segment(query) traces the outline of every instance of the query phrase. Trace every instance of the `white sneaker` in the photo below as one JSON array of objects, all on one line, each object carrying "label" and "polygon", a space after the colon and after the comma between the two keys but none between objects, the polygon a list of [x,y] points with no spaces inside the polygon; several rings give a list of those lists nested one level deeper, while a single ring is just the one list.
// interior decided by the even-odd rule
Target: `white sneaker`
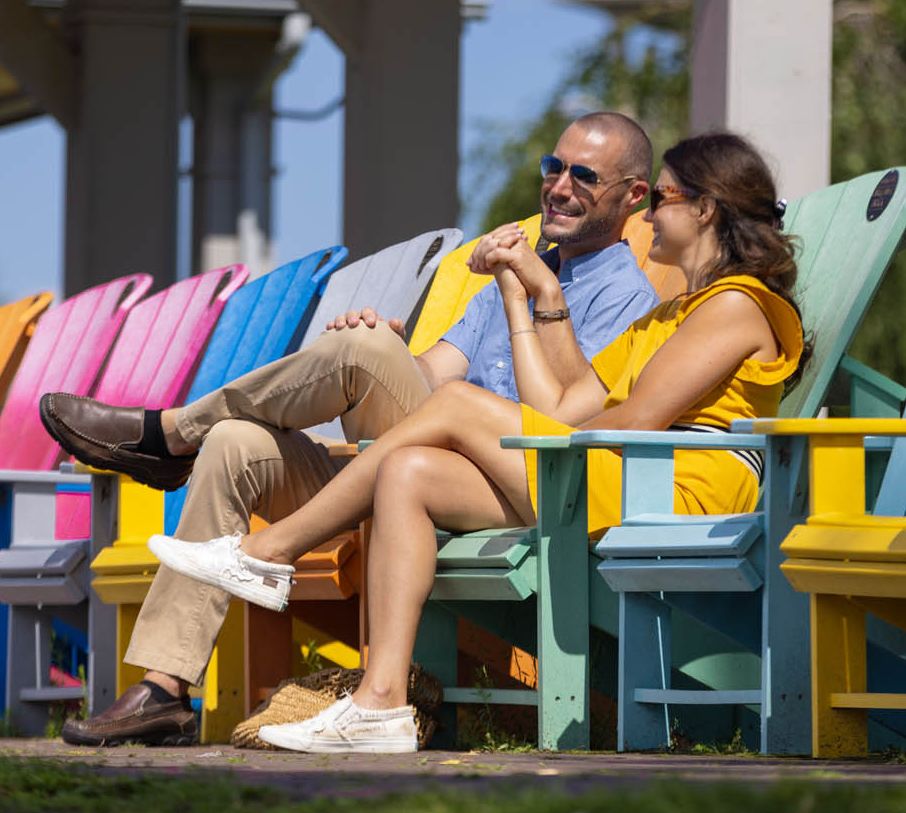
[{"label": "white sneaker", "polygon": [[240,598],[272,610],[281,611],[287,606],[294,566],[267,562],[247,555],[238,547],[242,536],[238,533],[204,542],[188,542],[164,535],[153,535],[148,543],[150,549],[163,564],[177,572],[201,582],[218,587]]},{"label": "white sneaker", "polygon": [[364,709],[354,704],[348,694],[313,718],[297,723],[262,726],[257,735],[265,742],[285,749],[314,753],[409,753],[418,751],[417,732],[411,706],[387,710],[374,710]]}]

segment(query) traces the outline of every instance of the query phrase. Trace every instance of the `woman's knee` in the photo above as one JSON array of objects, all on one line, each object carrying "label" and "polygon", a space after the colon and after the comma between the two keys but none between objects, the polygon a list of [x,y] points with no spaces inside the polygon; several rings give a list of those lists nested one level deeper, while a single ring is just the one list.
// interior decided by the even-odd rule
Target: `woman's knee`
[{"label": "woman's knee", "polygon": [[390,452],[378,466],[375,497],[376,501],[384,497],[397,501],[423,500],[423,491],[431,481],[431,474],[436,471],[436,464],[434,460],[436,450],[425,447],[403,447]]}]

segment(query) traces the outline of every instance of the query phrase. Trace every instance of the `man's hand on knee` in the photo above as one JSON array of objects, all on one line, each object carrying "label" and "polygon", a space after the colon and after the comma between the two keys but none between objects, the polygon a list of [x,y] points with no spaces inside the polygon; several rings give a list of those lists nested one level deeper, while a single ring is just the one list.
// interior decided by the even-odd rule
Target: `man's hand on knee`
[{"label": "man's hand on knee", "polygon": [[386,320],[377,313],[373,308],[366,307],[359,311],[352,310],[336,317],[326,325],[326,330],[341,330],[347,328],[355,328],[362,324],[369,328],[374,328],[378,322],[387,321],[388,326],[402,338],[405,339],[405,326],[402,320],[398,318]]}]

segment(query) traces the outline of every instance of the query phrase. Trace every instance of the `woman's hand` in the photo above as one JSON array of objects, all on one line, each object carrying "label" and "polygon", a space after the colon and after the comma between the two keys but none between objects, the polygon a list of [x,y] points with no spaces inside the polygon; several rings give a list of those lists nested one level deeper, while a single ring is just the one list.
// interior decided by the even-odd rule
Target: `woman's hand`
[{"label": "woman's hand", "polygon": [[494,263],[488,261],[488,255],[493,251],[501,247],[508,248],[520,240],[525,241],[526,237],[524,231],[520,228],[518,223],[509,223],[499,227],[480,239],[467,263],[471,271],[477,274],[490,275],[494,273]]}]

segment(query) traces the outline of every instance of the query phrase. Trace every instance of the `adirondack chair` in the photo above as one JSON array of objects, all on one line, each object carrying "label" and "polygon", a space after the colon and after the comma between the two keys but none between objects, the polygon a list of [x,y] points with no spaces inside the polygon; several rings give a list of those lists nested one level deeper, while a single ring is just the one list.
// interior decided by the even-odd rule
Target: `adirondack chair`
[{"label": "adirondack chair", "polygon": [[[392,307],[395,300],[400,313],[413,306],[432,277],[439,259],[462,239],[459,230],[442,230],[425,234],[349,266],[338,277],[331,276],[348,254],[343,247],[334,247],[287,265],[250,285],[228,304],[187,399],[191,401],[229,380],[277,358],[309,340],[305,328],[311,325],[311,338],[320,333],[329,311],[314,307],[318,301],[342,311],[365,303],[358,301],[364,283],[379,290],[378,307]],[[143,671],[122,663],[141,602],[157,569],[157,560],[146,550],[146,537],[164,527],[169,534],[175,530],[184,499],[184,489],[164,496],[163,519],[161,523],[161,494],[119,477],[120,511],[120,537],[115,546],[105,549],[91,563],[97,576],[92,585],[104,600],[117,604],[117,693],[140,678]],[[202,705],[202,741],[223,741],[246,710],[243,687],[244,609],[237,603],[230,611],[207,672]],[[259,330],[263,324],[272,325],[270,333]]]},{"label": "adirondack chair", "polygon": [[[800,657],[808,637],[805,605],[779,575],[779,545],[789,529],[802,518],[801,475],[804,447],[793,438],[723,436],[712,448],[755,446],[763,439],[767,460],[763,511],[743,517],[675,518],[665,493],[672,475],[672,450],[696,445],[692,438],[655,437],[654,442],[624,434],[624,525],[609,530],[595,550],[604,559],[598,570],[620,599],[619,748],[658,747],[670,742],[668,704],[743,704],[760,706],[761,751],[777,753],[806,753],[809,749],[809,686]],[[825,398],[831,379],[901,239],[906,223],[906,193],[889,195],[883,210],[872,214],[890,179],[885,173],[873,173],[808,196],[787,212],[788,228],[803,239],[799,291],[807,325],[817,337],[815,357],[802,383],[781,405],[781,415],[814,416]],[[761,679],[745,690],[713,691],[671,689],[669,636],[671,607],[690,613],[761,656]],[[609,435],[586,435],[572,439],[587,446],[611,443]],[[662,592],[662,599],[652,599],[651,592]]]},{"label": "adirondack chair", "polygon": [[53,299],[52,293],[44,292],[26,297],[18,301],[0,306],[0,409],[4,404],[7,392],[24,354],[28,342],[34,333],[38,318],[46,311]]},{"label": "adirondack chair", "polygon": [[[298,344],[314,299],[349,253],[344,247],[334,246],[291,262],[243,286],[226,302],[185,400],[194,400],[237,376],[280,357]],[[94,575],[92,587],[100,601],[113,606],[116,616],[115,652],[109,657],[116,674],[116,695],[141,678],[143,672],[122,662],[139,609],[159,564],[147,547],[148,536],[166,527],[172,531],[177,523],[184,499],[184,489],[166,494],[139,484],[122,475],[115,479],[119,505],[119,534],[110,546],[100,549],[90,564]],[[218,691],[216,662],[210,670],[203,709],[223,709],[232,696]],[[182,390],[178,397],[171,398],[167,405],[183,403]]]},{"label": "adirondack chair", "polygon": [[[81,479],[50,472],[62,454],[60,447],[43,431],[37,409],[38,396],[44,391],[65,385],[78,394],[88,394],[127,315],[152,284],[151,276],[138,274],[121,278],[73,297],[46,313],[35,329],[9,390],[4,408],[0,415],[0,531],[0,548],[8,548],[14,539],[23,541],[54,538],[53,511],[50,525],[36,501],[54,496],[59,483],[78,483]],[[6,681],[6,662],[8,647],[9,607],[0,603],[0,677],[3,708],[8,708],[9,696]],[[25,479],[25,471],[43,473]],[[87,515],[80,518],[82,524],[87,524]]]},{"label": "adirondack chair", "polygon": [[[890,477],[890,492],[898,492],[873,515],[865,514],[866,454],[871,448],[884,448],[882,436],[906,436],[906,420],[877,419],[755,420],[746,428],[770,440],[789,437],[805,445],[809,468],[809,503],[806,520],[791,529],[779,548],[788,558],[779,567],[795,590],[807,593],[810,618],[810,668],[802,668],[810,682],[811,719],[810,734],[812,756],[827,758],[865,755],[868,747],[868,710],[906,708],[906,694],[870,691],[867,676],[873,669],[866,619],[869,613],[901,629],[906,625],[905,557],[900,540],[905,529],[902,456]],[[906,452],[903,439],[894,443],[894,454]],[[902,670],[891,688],[904,686]]]},{"label": "adirondack chair", "polygon": [[[541,748],[588,747],[588,624],[619,638],[618,744],[621,749],[663,747],[670,742],[669,704],[760,704],[761,749],[766,752],[797,753],[808,752],[808,688],[804,670],[794,666],[807,641],[803,599],[786,586],[777,569],[779,542],[799,518],[797,465],[802,450],[780,438],[767,471],[763,512],[736,517],[680,517],[672,515],[672,457],[674,448],[768,448],[775,442],[744,435],[703,436],[684,433],[604,433],[555,438],[504,439],[504,447],[539,449],[539,514],[537,528],[485,532],[441,540],[433,599],[427,606],[414,657],[449,685],[455,681],[455,635],[457,614],[464,614],[538,651],[538,692],[445,689],[445,699],[460,702],[504,702],[537,705]],[[782,414],[815,414],[906,227],[906,191],[894,195],[881,215],[866,220],[866,211],[884,173],[874,173],[808,196],[787,209],[787,228],[802,238],[799,293],[808,327],[817,335],[816,353],[802,383],[783,403]],[[708,693],[708,687],[721,687],[722,676],[699,666],[696,689],[671,688],[671,671],[689,664],[676,659],[678,638],[690,652],[689,630],[707,635],[707,626],[690,626],[689,616],[704,620],[720,641],[734,641],[761,656],[761,686]],[[583,454],[596,445],[623,448],[623,525],[608,531],[589,560],[586,546]],[[700,646],[698,655],[715,654]],[[671,606],[683,610],[671,618]]]},{"label": "adirondack chair", "polygon": [[[12,721],[20,732],[33,735],[43,733],[48,718],[49,702],[83,689],[48,689],[46,684],[50,662],[51,631],[55,617],[86,635],[89,652],[88,686],[85,690],[90,709],[99,711],[114,698],[114,670],[115,612],[94,599],[88,589],[89,561],[102,545],[110,544],[116,524],[115,495],[110,478],[103,478],[92,498],[92,537],[57,544],[52,537],[55,502],[52,494],[34,495],[31,510],[34,515],[19,535],[14,532],[10,548],[0,551],[0,600],[10,603],[8,657],[6,664],[7,693]],[[241,266],[231,266],[185,280],[137,304],[126,318],[94,394],[101,400],[128,405],[147,404],[160,409],[181,396],[223,305],[245,280],[248,272]],[[21,479],[46,482],[46,473],[28,473]],[[52,387],[72,391],[65,381]],[[33,410],[40,393],[32,393]]]}]

